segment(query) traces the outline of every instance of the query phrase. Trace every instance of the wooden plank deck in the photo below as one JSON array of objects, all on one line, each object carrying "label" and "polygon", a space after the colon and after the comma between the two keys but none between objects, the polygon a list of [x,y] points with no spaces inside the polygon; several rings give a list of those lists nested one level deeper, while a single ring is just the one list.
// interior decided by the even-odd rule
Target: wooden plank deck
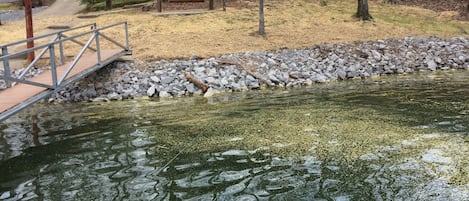
[{"label": "wooden plank deck", "polygon": [[[6,89],[0,91],[0,114],[37,95],[49,89],[45,88],[21,83],[17,83],[16,85]],[[65,80],[67,80],[74,76],[79,74],[97,65],[98,61],[96,53],[89,55],[84,55],[77,63],[73,69]],[[46,70],[39,75],[28,80],[45,84],[52,85],[52,77],[51,70]],[[101,50],[101,60],[105,61],[122,52],[122,50]],[[59,80],[65,73],[68,66],[72,63],[64,63],[66,64],[57,67],[57,76]]]}]

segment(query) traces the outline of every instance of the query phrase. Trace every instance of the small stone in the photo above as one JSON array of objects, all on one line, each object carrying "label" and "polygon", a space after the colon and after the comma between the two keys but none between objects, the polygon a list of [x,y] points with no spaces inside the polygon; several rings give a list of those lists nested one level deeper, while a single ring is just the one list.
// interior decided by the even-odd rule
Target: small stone
[{"label": "small stone", "polygon": [[207,75],[211,77],[218,77],[218,73],[216,69],[209,69]]},{"label": "small stone", "polygon": [[339,79],[344,80],[347,78],[347,76],[346,78],[347,74],[344,70],[340,69],[338,69],[337,68],[336,73]]},{"label": "small stone", "polygon": [[205,72],[205,67],[196,67],[195,69],[194,67],[194,72],[195,70],[196,74],[200,74],[204,72]]},{"label": "small stone", "polygon": [[346,78],[353,78],[358,77],[359,73],[358,75],[358,72],[354,71],[348,71],[346,74]]},{"label": "small stone", "polygon": [[204,97],[211,97],[215,95],[216,94],[220,93],[220,91],[211,87],[205,92]]},{"label": "small stone", "polygon": [[224,86],[228,86],[229,84],[229,82],[226,77],[223,77],[220,82],[221,85]]},{"label": "small stone", "polygon": [[429,60],[428,62],[427,60],[428,69],[432,71],[435,71],[437,68],[437,63],[433,60]]},{"label": "small stone", "polygon": [[249,81],[248,83],[248,80],[246,84],[249,89],[259,89],[260,87],[260,85],[258,81],[257,80],[255,81]]},{"label": "small stone", "polygon": [[151,76],[150,79],[151,80],[156,83],[159,83],[161,81],[159,77],[157,76]]},{"label": "small stone", "polygon": [[277,63],[274,59],[270,58],[267,59],[267,64],[270,66],[276,65]]},{"label": "small stone", "polygon": [[122,96],[116,93],[117,92],[113,92],[109,94],[108,93],[107,98],[110,100],[122,100]]},{"label": "small stone", "polygon": [[208,77],[204,80],[208,83],[206,84],[213,85],[220,85],[220,82],[216,79],[213,77]]},{"label": "small stone", "polygon": [[378,51],[374,50],[372,50],[371,53],[372,53],[372,57],[377,61],[381,61],[381,55]]},{"label": "small stone", "polygon": [[155,86],[151,86],[149,89],[148,87],[147,94],[149,97],[153,97],[156,92],[156,87]]},{"label": "small stone", "polygon": [[280,81],[276,76],[277,73],[273,70],[269,71],[268,75],[268,79],[275,83],[280,83]]},{"label": "small stone", "polygon": [[431,149],[422,155],[422,161],[426,162],[427,163],[447,164],[449,164],[452,162],[451,158],[445,157],[442,155],[442,151],[438,149]]},{"label": "small stone", "polygon": [[187,85],[186,86],[187,93],[188,91],[191,95],[192,94],[196,91],[195,85],[191,83]]},{"label": "small stone", "polygon": [[166,76],[162,76],[161,79],[161,84],[167,85],[171,83],[174,79],[173,77]]},{"label": "small stone", "polygon": [[159,97],[164,98],[172,97],[172,95],[166,91],[160,91],[159,93]]},{"label": "small stone", "polygon": [[379,156],[375,155],[377,154],[371,153],[367,153],[369,154],[365,154],[361,156],[360,157],[361,160],[368,161],[379,160]]},{"label": "small stone", "polygon": [[98,97],[91,100],[93,102],[109,102],[110,100],[108,98],[104,97]]},{"label": "small stone", "polygon": [[286,63],[281,63],[280,68],[284,69],[288,69],[288,65],[284,64]]}]

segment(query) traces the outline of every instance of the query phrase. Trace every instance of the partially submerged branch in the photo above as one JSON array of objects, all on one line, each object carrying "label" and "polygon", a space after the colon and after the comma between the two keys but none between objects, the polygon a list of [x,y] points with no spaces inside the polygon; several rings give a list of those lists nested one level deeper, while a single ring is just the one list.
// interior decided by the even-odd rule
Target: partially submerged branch
[{"label": "partially submerged branch", "polygon": [[266,79],[257,73],[250,70],[248,66],[245,64],[239,61],[231,59],[220,59],[219,58],[218,63],[223,64],[235,65],[246,72],[250,75],[257,79],[261,82],[267,84],[267,85],[272,87],[276,85],[270,81],[271,80]]},{"label": "partially submerged branch", "polygon": [[184,71],[184,75],[188,81],[189,81],[202,90],[204,94],[210,87],[206,84],[204,83],[200,80],[193,76],[188,72]]}]

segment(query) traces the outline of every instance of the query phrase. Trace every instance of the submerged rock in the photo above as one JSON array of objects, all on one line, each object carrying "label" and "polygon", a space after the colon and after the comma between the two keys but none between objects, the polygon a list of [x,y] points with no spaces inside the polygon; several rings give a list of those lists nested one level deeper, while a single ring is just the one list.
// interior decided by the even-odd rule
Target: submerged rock
[{"label": "submerged rock", "polygon": [[438,149],[431,149],[422,155],[422,161],[429,163],[446,164],[451,164],[452,162],[451,158],[445,157],[443,155],[442,151]]}]

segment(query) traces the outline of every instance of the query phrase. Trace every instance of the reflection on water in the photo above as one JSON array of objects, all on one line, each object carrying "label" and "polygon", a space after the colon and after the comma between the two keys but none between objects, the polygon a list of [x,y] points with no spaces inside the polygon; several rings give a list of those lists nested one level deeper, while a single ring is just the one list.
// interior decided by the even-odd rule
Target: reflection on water
[{"label": "reflection on water", "polygon": [[312,88],[228,94],[210,99],[198,98],[184,98],[169,101],[135,100],[107,103],[60,104],[56,105],[39,104],[0,124],[0,200],[270,200],[466,200],[469,193],[469,137],[469,72],[459,71],[405,76],[393,76],[372,80],[358,80],[317,85]]}]

